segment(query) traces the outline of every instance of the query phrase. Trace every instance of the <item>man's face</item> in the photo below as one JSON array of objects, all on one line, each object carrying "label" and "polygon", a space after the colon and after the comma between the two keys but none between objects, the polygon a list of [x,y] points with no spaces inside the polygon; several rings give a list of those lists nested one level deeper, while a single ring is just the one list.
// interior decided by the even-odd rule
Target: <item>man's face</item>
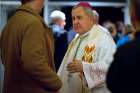
[{"label": "man's face", "polygon": [[60,18],[59,17],[58,22],[59,26],[62,28],[64,28],[66,24],[65,20],[64,20]]},{"label": "man's face", "polygon": [[78,7],[72,10],[72,19],[73,29],[76,33],[83,34],[87,32],[92,28],[93,24],[93,20],[92,16],[88,15],[83,9],[82,7]]}]

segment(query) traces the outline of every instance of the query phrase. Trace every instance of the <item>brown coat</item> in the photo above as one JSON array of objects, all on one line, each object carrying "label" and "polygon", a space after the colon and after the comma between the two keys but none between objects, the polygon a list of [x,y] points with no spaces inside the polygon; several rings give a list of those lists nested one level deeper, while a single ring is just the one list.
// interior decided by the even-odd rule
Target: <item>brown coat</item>
[{"label": "brown coat", "polygon": [[57,75],[53,70],[54,70],[53,54],[53,40],[51,31],[48,28],[45,24],[40,16],[36,13],[27,5],[23,5],[18,9],[13,17],[9,20],[2,33],[1,43],[2,61],[4,65],[5,69],[4,91],[3,93],[51,93],[58,90],[61,86],[61,82]]}]

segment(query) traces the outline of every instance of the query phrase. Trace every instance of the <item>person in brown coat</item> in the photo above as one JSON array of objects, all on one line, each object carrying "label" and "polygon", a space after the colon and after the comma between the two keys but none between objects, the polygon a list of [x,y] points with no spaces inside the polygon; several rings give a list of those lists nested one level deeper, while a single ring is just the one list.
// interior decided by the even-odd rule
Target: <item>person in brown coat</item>
[{"label": "person in brown coat", "polygon": [[61,86],[61,81],[54,70],[55,70],[53,59],[53,40],[52,33],[49,29],[45,24],[43,20],[39,14],[43,6],[43,4],[45,0],[20,0],[22,1],[22,5],[20,7],[7,23],[2,32],[1,41],[1,50],[2,62],[5,68],[4,82],[3,93],[53,93],[59,90]]}]

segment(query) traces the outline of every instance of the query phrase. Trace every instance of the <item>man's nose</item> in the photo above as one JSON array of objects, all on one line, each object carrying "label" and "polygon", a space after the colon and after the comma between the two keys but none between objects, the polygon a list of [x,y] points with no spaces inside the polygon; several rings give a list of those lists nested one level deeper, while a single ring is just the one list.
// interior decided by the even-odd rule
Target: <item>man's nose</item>
[{"label": "man's nose", "polygon": [[73,19],[73,24],[77,24],[78,22],[78,20],[76,18],[74,21]]}]

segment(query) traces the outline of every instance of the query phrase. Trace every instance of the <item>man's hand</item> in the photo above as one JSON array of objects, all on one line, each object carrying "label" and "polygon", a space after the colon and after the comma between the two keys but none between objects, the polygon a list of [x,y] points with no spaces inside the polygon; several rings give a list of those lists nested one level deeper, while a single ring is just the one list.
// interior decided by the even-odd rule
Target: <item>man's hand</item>
[{"label": "man's hand", "polygon": [[83,66],[81,61],[79,60],[75,60],[77,59],[73,60],[73,62],[71,62],[71,63],[67,65],[67,70],[71,73],[81,72],[79,73],[83,72]]}]

